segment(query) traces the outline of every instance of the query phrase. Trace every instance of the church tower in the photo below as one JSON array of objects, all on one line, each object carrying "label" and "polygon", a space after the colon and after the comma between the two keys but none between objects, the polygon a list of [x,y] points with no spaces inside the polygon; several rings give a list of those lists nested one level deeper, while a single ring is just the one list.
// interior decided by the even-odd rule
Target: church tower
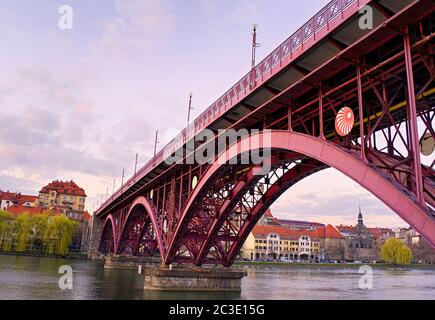
[{"label": "church tower", "polygon": [[362,229],[364,225],[363,220],[363,216],[361,211],[361,207],[359,206],[358,222],[358,228],[361,230]]}]

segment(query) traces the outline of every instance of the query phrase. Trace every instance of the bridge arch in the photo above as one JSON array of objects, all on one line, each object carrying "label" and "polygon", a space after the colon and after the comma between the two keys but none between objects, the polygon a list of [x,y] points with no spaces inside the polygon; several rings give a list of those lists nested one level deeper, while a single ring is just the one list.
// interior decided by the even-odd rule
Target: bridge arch
[{"label": "bridge arch", "polygon": [[[223,225],[223,221],[228,218],[232,211],[236,211],[242,207],[242,201],[247,198],[247,194],[254,193],[258,186],[255,182],[259,182],[263,189],[267,189],[261,197],[252,197],[249,200],[253,205],[248,217],[240,227],[237,238],[228,249],[226,253],[221,257],[222,261],[225,265],[231,265],[241,247],[239,244],[243,245],[246,239],[261,217],[274,202],[284,193],[298,182],[314,174],[327,168],[324,164],[312,159],[302,159],[304,160],[293,161],[289,162],[293,165],[283,172],[277,179],[266,186],[264,183],[264,176],[259,179],[253,179],[253,183],[246,190],[236,194],[234,202],[225,206],[226,211],[219,217],[210,229],[207,239],[204,243],[196,259],[195,263],[199,265],[205,262],[210,249],[214,245],[215,235],[219,233]],[[236,254],[233,259],[233,252],[236,252]],[[271,172],[276,173],[274,168]],[[271,177],[270,173],[266,176]]]},{"label": "bridge arch", "polygon": [[102,231],[100,243],[99,252],[106,254],[111,253],[116,253],[117,249],[116,244],[117,239],[116,238],[116,230],[114,221],[113,217],[110,213],[104,221]]},{"label": "bridge arch", "polygon": [[[148,242],[149,246],[148,247],[149,253],[154,252],[154,240],[162,258],[164,254],[165,245],[160,226],[156,217],[155,211],[149,201],[144,196],[139,196],[134,201],[130,207],[126,216],[125,221],[122,227],[117,247],[117,253],[122,254],[125,248],[128,235],[128,232],[131,231],[132,223],[132,218],[139,213],[139,220],[141,225],[137,231],[137,239],[129,239],[131,240],[135,240],[138,242],[132,247],[133,255],[137,254],[138,247],[140,244],[141,240]],[[147,235],[149,239],[142,239]]]},{"label": "bridge arch", "polygon": [[[323,139],[294,132],[276,130],[274,131],[258,133],[259,137],[248,136],[231,146],[217,158],[204,174],[189,199],[186,205],[169,246],[165,262],[171,263],[178,248],[179,243],[193,214],[192,208],[197,204],[204,191],[222,167],[225,159],[231,159],[243,153],[257,149],[268,148],[275,150],[290,151],[318,161],[341,172],[369,191],[393,210],[397,214],[426,238],[435,247],[435,221],[430,215],[431,209],[421,207],[414,202],[413,197],[386,175],[374,169],[366,162],[361,160],[357,151],[353,152],[344,149]],[[244,227],[243,233],[238,236],[239,240],[234,242],[224,264],[230,264],[255,224],[251,223]],[[267,208],[260,204],[254,211],[258,212],[249,220],[256,223]],[[274,202],[283,192],[270,195]],[[258,143],[247,143],[247,139]]]}]

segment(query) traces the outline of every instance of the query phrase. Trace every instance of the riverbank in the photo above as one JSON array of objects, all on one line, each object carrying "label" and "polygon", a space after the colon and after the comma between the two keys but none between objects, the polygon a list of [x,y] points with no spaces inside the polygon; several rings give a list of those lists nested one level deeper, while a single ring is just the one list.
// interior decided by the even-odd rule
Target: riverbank
[{"label": "riverbank", "polygon": [[[357,264],[347,263],[349,264],[337,263],[298,263],[276,262],[254,261],[237,261],[233,266],[241,266],[264,267],[274,267],[297,268],[340,268],[344,269],[353,268],[359,268],[364,265],[368,265],[373,268],[384,269],[389,269],[394,267],[389,264],[377,263]],[[406,266],[406,269],[426,269],[435,270],[435,264],[411,264]]]},{"label": "riverbank", "polygon": [[57,255],[53,255],[41,253],[31,252],[8,252],[0,251],[0,256],[16,256],[35,257],[42,258],[63,259],[84,260],[88,260],[88,258],[87,253],[70,253],[66,256]]},{"label": "riverbank", "polygon": [[[255,267],[262,268],[260,267],[298,268],[325,268],[348,269],[355,269],[359,268],[363,265],[367,265],[377,269],[389,269],[394,267],[392,265],[380,263],[371,263],[361,264],[349,263],[345,264],[341,263],[300,263],[278,262],[254,261],[236,261],[233,266],[236,267]],[[43,258],[58,259],[86,260],[90,260],[86,253],[71,253],[67,256],[53,255],[31,252],[8,252],[0,251],[0,256],[19,256]],[[407,269],[435,270],[435,264],[411,264],[406,266]],[[138,261],[144,263],[150,261]]]},{"label": "riverbank", "polygon": [[[144,275],[132,270],[104,269],[100,262],[88,260],[68,260],[49,258],[25,257],[14,257],[0,254],[0,299],[25,300],[43,299],[64,300],[200,300],[265,300],[269,299],[284,300],[383,300],[401,299],[430,300],[435,296],[435,274],[434,270],[412,269],[402,273],[387,268],[374,270],[373,290],[360,290],[359,285],[361,277],[357,269],[324,267],[320,268],[290,267],[286,268],[270,267],[243,267],[249,274],[242,279],[242,291],[237,293],[227,292],[188,292],[144,290]],[[73,270],[73,290],[63,290],[59,288],[59,268],[67,263]]]}]

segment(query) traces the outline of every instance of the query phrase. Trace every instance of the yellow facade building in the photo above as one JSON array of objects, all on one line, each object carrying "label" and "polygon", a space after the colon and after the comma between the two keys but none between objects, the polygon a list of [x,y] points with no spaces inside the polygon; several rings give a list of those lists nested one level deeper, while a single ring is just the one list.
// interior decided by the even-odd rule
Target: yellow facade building
[{"label": "yellow facade building", "polygon": [[322,253],[320,247],[320,233],[315,230],[292,230],[283,226],[257,225],[248,237],[241,251],[240,257],[243,259],[258,260],[275,260],[279,259],[292,260],[314,261],[322,259]]},{"label": "yellow facade building", "polygon": [[86,196],[85,191],[72,181],[60,181],[56,180],[43,187],[39,192],[38,203],[39,206],[45,208],[58,208],[67,216],[75,220],[80,220],[85,208],[85,204]]}]

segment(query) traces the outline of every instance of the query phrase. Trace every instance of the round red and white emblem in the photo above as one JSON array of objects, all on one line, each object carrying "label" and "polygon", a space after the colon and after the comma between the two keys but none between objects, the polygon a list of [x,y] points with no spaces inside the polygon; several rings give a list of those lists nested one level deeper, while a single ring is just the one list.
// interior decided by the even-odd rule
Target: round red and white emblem
[{"label": "round red and white emblem", "polygon": [[353,128],[354,124],[354,114],[352,110],[348,107],[343,107],[338,113],[336,117],[335,124],[336,132],[341,136],[346,136],[350,133]]}]

